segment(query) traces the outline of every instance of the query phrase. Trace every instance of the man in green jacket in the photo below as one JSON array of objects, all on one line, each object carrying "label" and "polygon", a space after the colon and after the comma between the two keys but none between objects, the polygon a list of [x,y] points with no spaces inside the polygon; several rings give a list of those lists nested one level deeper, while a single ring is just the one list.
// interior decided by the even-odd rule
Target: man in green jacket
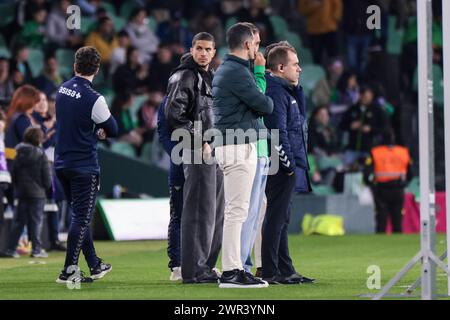
[{"label": "man in green jacket", "polygon": [[261,92],[249,67],[249,60],[255,59],[256,53],[255,37],[250,26],[244,23],[236,23],[227,32],[227,41],[230,53],[225,56],[224,61],[217,70],[213,82],[213,99],[214,127],[221,132],[221,137],[216,136],[214,142],[216,147],[215,154],[219,166],[224,173],[225,204],[222,255],[223,272],[219,287],[224,288],[256,288],[267,287],[267,283],[244,271],[241,259],[241,228],[247,218],[252,188],[257,166],[257,150],[256,145],[259,131],[265,129],[260,117],[273,112],[273,102]]}]

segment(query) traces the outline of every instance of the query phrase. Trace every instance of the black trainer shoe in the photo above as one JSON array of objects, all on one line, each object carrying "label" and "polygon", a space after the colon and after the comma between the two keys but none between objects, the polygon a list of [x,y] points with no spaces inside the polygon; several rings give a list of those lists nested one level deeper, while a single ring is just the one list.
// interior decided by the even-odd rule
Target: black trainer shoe
[{"label": "black trainer shoe", "polygon": [[271,277],[263,277],[262,280],[267,282],[268,284],[273,285],[281,284],[282,278],[281,278],[278,276],[275,276]]},{"label": "black trainer shoe", "polygon": [[56,279],[56,283],[62,284],[66,284],[71,283],[71,284],[78,283],[92,283],[93,281],[94,280],[89,277],[85,277],[84,272],[80,271],[77,275],[75,272],[71,273],[67,273],[64,269],[60,274],[58,278]]},{"label": "black trainer shoe", "polygon": [[67,249],[62,243],[58,241],[59,242],[52,243],[48,251],[55,251],[66,252],[67,250]]},{"label": "black trainer shoe", "polygon": [[291,275],[286,277],[283,277],[279,282],[283,284],[297,284],[310,283],[314,283],[315,279],[308,278],[301,275],[297,273],[295,273]]},{"label": "black trainer shoe", "polygon": [[243,270],[236,269],[228,272],[223,272],[221,277],[219,280],[219,288],[263,288],[268,286],[268,284],[263,282],[259,279],[257,279],[252,276],[251,277]]},{"label": "black trainer shoe", "polygon": [[97,280],[103,278],[106,274],[112,270],[112,266],[110,264],[104,263],[102,259],[99,258],[99,262],[95,268],[91,268],[90,271],[91,277],[93,280]]}]

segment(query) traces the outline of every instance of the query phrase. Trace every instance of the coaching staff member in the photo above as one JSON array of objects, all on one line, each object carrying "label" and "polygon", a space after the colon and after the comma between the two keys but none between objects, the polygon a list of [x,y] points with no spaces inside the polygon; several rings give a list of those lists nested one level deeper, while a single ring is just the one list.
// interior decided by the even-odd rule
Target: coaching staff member
[{"label": "coaching staff member", "polygon": [[[104,139],[116,136],[118,131],[116,121],[111,115],[104,97],[92,88],[92,82],[99,69],[101,56],[94,47],[82,47],[75,52],[74,77],[61,85],[56,96],[56,116],[58,120],[56,128],[55,167],[57,175],[63,187],[67,199],[73,210],[68,236],[66,257],[64,267],[56,282],[63,283],[70,281],[91,282],[102,277],[112,269],[111,265],[104,263],[96,254],[91,233],[90,226],[94,210],[97,193],[99,189],[99,177],[100,171],[97,153],[97,139]],[[86,277],[81,273],[77,272],[80,250],[82,250],[90,270],[90,277]]]}]

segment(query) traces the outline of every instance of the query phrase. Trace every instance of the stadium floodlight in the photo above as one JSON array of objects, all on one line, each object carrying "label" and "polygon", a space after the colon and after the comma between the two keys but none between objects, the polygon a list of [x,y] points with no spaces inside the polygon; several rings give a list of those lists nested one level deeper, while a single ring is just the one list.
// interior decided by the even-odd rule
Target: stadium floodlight
[{"label": "stadium floodlight", "polygon": [[[373,299],[378,300],[385,296],[389,291],[417,262],[422,261],[421,278],[409,288],[404,296],[408,296],[421,282],[421,300],[430,300],[436,298],[436,266],[442,269],[447,273],[448,287],[448,295],[450,295],[450,263],[447,267],[442,261],[447,256],[447,252],[437,258],[436,253],[436,218],[434,156],[434,135],[432,57],[432,0],[417,0],[418,42],[419,118],[420,204],[421,236],[421,249],[407,265],[393,278],[387,284]],[[450,139],[450,111],[445,109],[450,108],[450,60],[444,57],[450,57],[450,1],[442,1],[443,5],[444,61],[445,119],[444,121],[446,141],[445,145],[446,183],[447,251],[450,246]]]}]

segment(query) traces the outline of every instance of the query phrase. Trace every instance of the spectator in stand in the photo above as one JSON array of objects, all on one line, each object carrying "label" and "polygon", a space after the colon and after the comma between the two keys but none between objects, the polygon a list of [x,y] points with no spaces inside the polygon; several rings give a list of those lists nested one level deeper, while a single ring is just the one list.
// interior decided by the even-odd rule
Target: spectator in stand
[{"label": "spectator in stand", "polygon": [[24,134],[24,142],[19,144],[16,148],[17,155],[13,162],[11,173],[12,179],[18,199],[18,205],[9,239],[8,248],[5,255],[8,257],[18,258],[19,256],[16,250],[19,239],[26,224],[27,226],[29,238],[32,243],[32,250],[31,257],[36,258],[47,258],[48,254],[41,248],[41,234],[46,192],[51,186],[51,173],[47,157],[41,147],[43,141],[44,135],[41,129],[37,127],[29,127]]},{"label": "spectator in stand", "polygon": [[12,52],[12,57],[10,61],[10,74],[12,75],[15,87],[16,88],[26,83],[31,83],[32,79],[32,74],[31,69],[28,62],[29,50],[26,44],[22,42],[19,42],[14,45]]},{"label": "spectator in stand", "polygon": [[138,128],[138,126],[132,115],[130,108],[133,102],[133,95],[129,92],[121,92],[116,95],[113,100],[111,108],[111,112],[117,122],[118,126],[118,140],[132,144],[136,148],[138,152],[143,142],[142,136]]},{"label": "spectator in stand", "polygon": [[312,179],[314,183],[319,183],[328,185],[332,185],[337,172],[342,170],[342,161],[339,146],[339,140],[335,128],[331,125],[328,107],[324,105],[316,108],[312,114],[308,130],[308,153],[313,155],[316,165],[317,171],[313,173]]},{"label": "spectator in stand", "polygon": [[342,74],[343,74],[344,68],[342,61],[338,58],[330,60],[327,66],[327,77],[319,81],[316,86],[314,90],[312,98],[315,105],[327,105],[331,103],[335,103],[337,100],[337,87],[338,81]]},{"label": "spectator in stand", "polygon": [[34,79],[33,83],[36,88],[42,91],[49,97],[56,94],[59,87],[65,79],[59,74],[58,67],[58,62],[54,55],[48,55],[45,59],[42,74],[35,79]]},{"label": "spectator in stand", "polygon": [[258,29],[260,34],[261,42],[261,46],[266,46],[270,43],[272,43],[276,40],[274,35],[274,31],[269,17],[265,12],[266,6],[262,0],[251,0],[248,8],[242,8],[237,14],[238,20],[253,23]]},{"label": "spectator in stand", "polygon": [[101,63],[107,67],[109,66],[110,58],[113,51],[118,45],[118,40],[115,34],[113,21],[108,17],[104,17],[100,19],[98,26],[96,30],[90,33],[86,40],[85,45],[95,47],[99,52],[101,56]]},{"label": "spectator in stand", "polygon": [[0,109],[5,109],[9,104],[14,92],[14,84],[12,79],[10,75],[9,67],[9,63],[8,59],[4,57],[0,57]]},{"label": "spectator in stand", "polygon": [[77,5],[81,8],[82,14],[89,17],[93,17],[96,13],[96,12],[101,6],[101,0],[78,0],[77,3]]},{"label": "spectator in stand", "polygon": [[122,65],[126,63],[126,56],[127,50],[130,46],[130,39],[128,33],[123,30],[118,33],[118,47],[116,47],[113,51],[111,55],[110,62],[110,74],[114,74],[114,73],[120,65]]},{"label": "spectator in stand", "polygon": [[21,31],[20,36],[21,41],[27,43],[29,47],[36,48],[43,48],[47,41],[46,36],[46,20],[48,12],[44,7],[41,7],[36,9],[33,13],[33,21],[27,21],[23,27]]},{"label": "spectator in stand", "polygon": [[313,55],[314,61],[317,64],[323,64],[323,55],[326,54],[327,58],[332,58],[339,55],[339,50],[338,25],[342,17],[342,0],[299,0],[299,9],[301,14],[305,16],[306,20],[307,30]]},{"label": "spectator in stand", "polygon": [[139,50],[134,47],[129,47],[127,50],[126,64],[120,66],[116,71],[113,76],[113,89],[118,93],[128,91],[138,94],[143,92],[147,83],[147,78],[148,74],[146,66],[139,63]]},{"label": "spectator in stand", "polygon": [[225,41],[225,33],[224,28],[221,21],[217,15],[215,15],[214,11],[210,10],[211,11],[204,11],[199,13],[196,18],[191,21],[191,30],[195,30],[196,34],[203,31],[206,30],[215,38],[216,43],[216,47],[219,48],[226,44]]},{"label": "spectator in stand", "polygon": [[143,138],[143,143],[152,142],[155,133],[157,128],[157,120],[158,108],[163,98],[162,92],[153,92],[149,94],[149,99],[145,101],[141,108],[139,110],[137,115],[138,119],[138,124],[139,130]]},{"label": "spectator in stand", "polygon": [[73,2],[69,0],[58,0],[54,5],[49,14],[47,19],[46,34],[50,44],[56,47],[62,47],[75,48],[82,44],[83,38],[74,30],[69,30],[67,27],[67,9]]},{"label": "spectator in stand", "polygon": [[[6,117],[4,112],[0,109],[0,199],[4,198],[5,191],[10,188],[11,182],[11,176],[8,170],[6,161],[5,152],[4,136],[5,126],[5,119]],[[5,207],[3,201],[0,201],[0,238],[2,237],[2,233],[4,218],[4,212]],[[2,252],[0,252],[0,257],[4,256]]]},{"label": "spectator in stand", "polygon": [[152,61],[149,72],[148,82],[148,86],[150,90],[155,91],[160,91],[164,92],[167,88],[168,80],[172,71],[177,65],[175,61],[173,53],[170,48],[169,44],[165,44],[161,43],[155,57]]},{"label": "spectator in stand", "polygon": [[358,102],[360,94],[358,79],[356,72],[350,71],[345,71],[339,79],[337,85],[337,103],[345,105],[349,107],[354,104]]},{"label": "spectator in stand", "polygon": [[191,46],[192,42],[193,35],[187,27],[183,26],[182,21],[183,16],[181,11],[176,11],[171,13],[170,19],[159,24],[156,32],[161,42],[171,44],[174,50],[177,54],[181,55],[188,51]]},{"label": "spectator in stand", "polygon": [[347,61],[349,67],[355,70],[360,76],[364,72],[368,62],[368,50],[373,38],[373,30],[367,29],[367,8],[374,2],[367,0],[346,0],[344,7],[343,29],[346,35]]},{"label": "spectator in stand", "polygon": [[125,29],[130,36],[131,44],[139,50],[140,55],[139,59],[140,63],[146,63],[150,62],[153,54],[157,51],[159,43],[160,42],[157,36],[150,29],[146,23],[146,20],[148,17],[147,11],[143,8],[136,8],[130,16],[130,20]]},{"label": "spectator in stand", "polygon": [[359,168],[359,162],[367,157],[372,147],[380,141],[380,137],[388,127],[388,123],[385,113],[381,108],[374,104],[374,92],[369,86],[363,86],[360,91],[360,98],[357,104],[352,106],[346,111],[340,124],[341,130],[348,133],[349,139],[344,156],[344,164],[351,169]]}]

